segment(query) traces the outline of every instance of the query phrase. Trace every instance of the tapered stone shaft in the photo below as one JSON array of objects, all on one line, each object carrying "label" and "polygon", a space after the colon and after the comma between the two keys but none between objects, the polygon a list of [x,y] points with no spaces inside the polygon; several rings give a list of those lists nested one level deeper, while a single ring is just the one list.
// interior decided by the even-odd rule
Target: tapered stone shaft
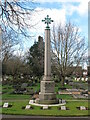
[{"label": "tapered stone shaft", "polygon": [[50,80],[51,78],[50,79],[51,75],[51,58],[50,45],[50,29],[45,29],[45,52],[44,65],[44,76],[43,80]]}]

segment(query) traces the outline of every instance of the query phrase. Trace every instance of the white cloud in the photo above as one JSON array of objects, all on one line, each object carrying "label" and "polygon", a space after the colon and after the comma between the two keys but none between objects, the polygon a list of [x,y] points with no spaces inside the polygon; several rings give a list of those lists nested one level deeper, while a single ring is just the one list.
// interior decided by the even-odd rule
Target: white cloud
[{"label": "white cloud", "polygon": [[[62,3],[67,3],[71,2],[69,3],[77,2],[81,4],[78,6],[71,5],[69,4],[65,6],[65,10],[66,8],[69,15],[70,13],[72,15],[73,12],[76,11],[81,15],[85,15],[86,14],[87,16],[88,12],[88,3],[90,0],[25,0],[25,2],[34,1],[35,2],[42,3],[46,3],[47,2],[52,3],[56,2],[59,3],[57,2]],[[6,0],[8,1],[12,2],[10,1],[15,1],[24,2],[24,0]]]},{"label": "white cloud", "polygon": [[80,2],[80,4],[76,6],[75,5],[70,3],[64,4],[63,3],[63,8],[66,10],[67,14],[67,15],[71,15],[75,12],[76,12],[81,16],[87,16],[88,14],[88,2],[84,1]]},{"label": "white cloud", "polygon": [[49,2],[53,2],[51,3],[56,2],[82,2],[83,1],[88,2],[90,0],[33,0],[36,2],[42,3]]},{"label": "white cloud", "polygon": [[88,2],[83,1],[83,3],[82,1],[77,9],[77,10],[81,16],[82,15],[88,14]]},{"label": "white cloud", "polygon": [[42,22],[42,18],[43,20],[48,14],[49,16],[53,21],[54,19],[54,23],[53,22],[50,26],[52,27],[55,22],[56,26],[57,25],[61,23],[63,26],[65,24],[66,20],[66,11],[63,9],[45,9],[37,8],[36,11],[38,10],[40,12],[36,13],[38,12],[34,13],[34,14],[32,18],[32,23],[31,24],[39,23],[35,26],[35,29],[33,29],[29,32],[33,32],[37,38],[39,35],[43,36],[44,34],[44,28],[47,26]]},{"label": "white cloud", "polygon": [[[88,3],[90,0],[33,0],[40,3],[44,3],[47,2],[52,3],[56,2],[59,3],[57,2],[67,3],[67,5],[65,5],[64,9],[66,9],[66,11],[67,11],[69,15],[73,15],[71,14],[76,11],[77,12],[82,16],[83,15],[88,15]],[[72,2],[80,3],[80,5],[76,6],[75,6],[69,3],[74,3]]]},{"label": "white cloud", "polygon": [[[39,23],[34,27],[36,28],[31,31],[32,32],[36,35],[34,36],[42,35],[42,37],[44,33],[44,29],[46,25],[43,23],[42,24],[42,19],[43,19],[48,15],[53,19],[55,24],[57,24],[57,25],[61,23],[63,26],[65,24],[66,20],[66,13],[67,15],[71,15],[74,13],[72,12],[77,12],[81,15],[85,15],[84,14],[86,15],[87,9],[87,4],[83,2],[78,6],[74,6],[73,4],[67,4],[67,6],[62,6],[62,8],[58,9],[53,9],[45,8],[47,9],[43,8],[36,8],[36,11],[40,11],[35,13],[34,14],[32,18],[32,24]],[[79,32],[83,31],[82,30],[81,27]],[[53,23],[49,26],[54,26],[52,25]],[[84,6],[84,11],[83,9]]]},{"label": "white cloud", "polygon": [[[44,36],[44,28],[47,26],[42,22],[42,18],[43,20],[48,14],[50,18],[51,17],[52,20],[54,20],[54,23],[53,23],[50,25],[52,29],[53,24],[55,23],[55,25],[57,25],[61,23],[61,25],[64,25],[66,22],[66,14],[73,14],[71,13],[70,12],[67,8],[62,7],[62,10],[61,8],[59,9],[51,9],[47,8],[49,9],[35,8],[37,9],[35,10],[40,12],[35,12],[33,16],[32,15],[32,20],[31,24],[33,24],[38,23],[33,30],[32,28],[30,32],[33,33],[34,33],[36,41],[39,35]],[[71,6],[71,9],[72,12],[77,11],[77,6],[73,6],[75,7]],[[79,26],[79,32],[82,32],[82,30]],[[70,6],[68,6],[69,7],[70,9]]]}]

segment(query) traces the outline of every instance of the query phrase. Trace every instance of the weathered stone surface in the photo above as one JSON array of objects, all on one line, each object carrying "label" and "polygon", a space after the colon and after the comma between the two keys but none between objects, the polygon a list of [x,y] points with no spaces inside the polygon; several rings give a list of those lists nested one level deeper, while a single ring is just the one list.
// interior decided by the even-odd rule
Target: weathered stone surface
[{"label": "weathered stone surface", "polygon": [[61,106],[61,110],[66,110],[66,106]]},{"label": "weathered stone surface", "polygon": [[41,93],[54,93],[55,84],[54,81],[41,81]]},{"label": "weathered stone surface", "polygon": [[52,104],[57,104],[58,102],[59,101],[55,99],[53,100],[44,100],[38,99],[40,100],[36,100],[36,103],[49,105]]},{"label": "weathered stone surface", "polygon": [[50,46],[50,30],[49,29],[47,30],[46,28],[45,33],[45,54],[44,61],[45,59],[44,64],[44,75],[47,76],[51,76],[51,59]]},{"label": "weathered stone surface", "polygon": [[8,108],[9,104],[8,103],[4,103],[3,106],[3,108]]},{"label": "weathered stone surface", "polygon": [[56,98],[56,94],[54,93],[39,93],[39,96],[40,100],[55,100]]},{"label": "weathered stone surface", "polygon": [[80,106],[80,110],[86,110],[86,107],[84,106]]},{"label": "weathered stone surface", "polygon": [[25,109],[30,109],[31,106],[30,105],[26,105]]},{"label": "weathered stone surface", "polygon": [[[46,26],[45,33],[45,49],[44,64],[44,74],[43,81],[42,79],[40,86],[41,86],[40,90],[41,88],[39,95],[39,100],[36,101],[36,102],[44,104],[52,104],[57,102],[56,97],[55,90],[54,92],[55,86],[54,80],[53,82],[51,79],[51,54],[50,50],[51,52],[50,37],[50,28],[49,30]],[[48,16],[45,20],[49,19]],[[46,22],[49,24],[50,24],[48,21]]]},{"label": "weathered stone surface", "polygon": [[48,106],[43,106],[43,110],[44,110],[48,109]]},{"label": "weathered stone surface", "polygon": [[44,74],[43,81],[50,81],[51,80],[51,76],[47,76],[45,75]]},{"label": "weathered stone surface", "polygon": [[30,104],[34,103],[34,100],[30,100],[29,103]]}]

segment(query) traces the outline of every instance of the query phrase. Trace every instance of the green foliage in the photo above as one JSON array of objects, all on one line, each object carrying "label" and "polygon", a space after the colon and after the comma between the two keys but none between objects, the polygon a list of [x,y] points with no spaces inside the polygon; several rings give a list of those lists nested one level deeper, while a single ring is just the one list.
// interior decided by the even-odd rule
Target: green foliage
[{"label": "green foliage", "polygon": [[[33,46],[29,49],[29,54],[27,58],[28,59],[28,63],[32,72],[32,76],[39,77],[39,78],[43,75],[44,69],[44,44],[43,40],[38,40],[38,42],[35,42]],[[43,38],[39,36],[39,39],[41,39]]]}]

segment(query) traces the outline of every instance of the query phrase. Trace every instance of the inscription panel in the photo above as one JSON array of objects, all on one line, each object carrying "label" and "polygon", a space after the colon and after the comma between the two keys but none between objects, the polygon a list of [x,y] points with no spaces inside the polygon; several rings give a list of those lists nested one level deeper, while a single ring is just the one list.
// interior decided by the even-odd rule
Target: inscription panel
[{"label": "inscription panel", "polygon": [[42,81],[41,84],[41,92],[44,93],[54,93],[55,83],[52,81]]}]

